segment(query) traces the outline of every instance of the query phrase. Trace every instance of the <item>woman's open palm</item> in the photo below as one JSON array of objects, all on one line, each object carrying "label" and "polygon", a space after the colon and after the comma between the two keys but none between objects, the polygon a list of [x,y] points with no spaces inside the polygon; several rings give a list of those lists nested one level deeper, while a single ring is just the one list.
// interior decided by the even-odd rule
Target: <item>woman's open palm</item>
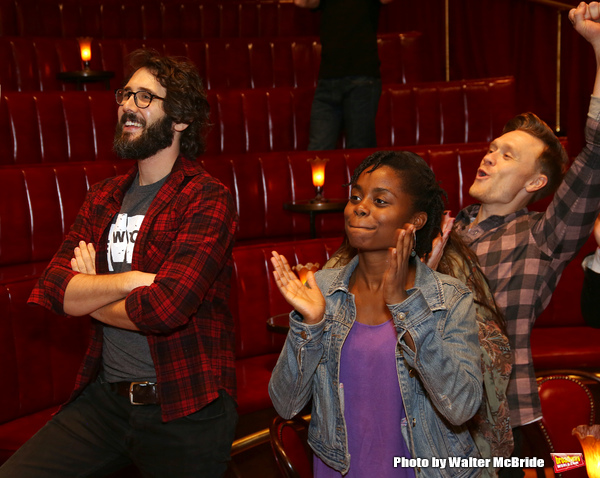
[{"label": "woman's open palm", "polygon": [[298,312],[303,316],[305,323],[312,324],[321,321],[325,312],[325,300],[321,292],[316,283],[313,272],[308,272],[307,279],[308,286],[304,285],[298,278],[291,269],[285,257],[273,250],[271,261],[274,267],[273,273],[277,285],[285,300]]}]

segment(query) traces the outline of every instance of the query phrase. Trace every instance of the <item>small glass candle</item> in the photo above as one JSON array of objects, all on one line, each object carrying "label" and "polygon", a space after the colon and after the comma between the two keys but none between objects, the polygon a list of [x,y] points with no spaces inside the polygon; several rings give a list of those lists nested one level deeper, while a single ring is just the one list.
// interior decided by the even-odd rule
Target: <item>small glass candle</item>
[{"label": "small glass candle", "polygon": [[292,267],[292,270],[295,270],[299,278],[304,285],[307,280],[307,275],[309,271],[315,272],[319,269],[320,265],[319,263],[314,263],[310,262],[305,265],[301,264]]},{"label": "small glass candle", "polygon": [[315,186],[316,194],[315,198],[310,202],[326,202],[322,195],[322,191],[325,180],[325,167],[329,159],[316,157],[314,158],[309,158],[307,161],[311,164],[313,185]]},{"label": "small glass candle", "polygon": [[83,60],[84,69],[89,69],[89,63],[91,59],[91,47],[92,37],[79,37],[77,39],[79,43],[81,56],[82,62]]},{"label": "small glass candle", "polygon": [[600,425],[594,425],[590,426],[584,425],[580,425],[573,429],[572,434],[576,436],[580,442],[584,453],[586,470],[589,478],[600,478]]}]

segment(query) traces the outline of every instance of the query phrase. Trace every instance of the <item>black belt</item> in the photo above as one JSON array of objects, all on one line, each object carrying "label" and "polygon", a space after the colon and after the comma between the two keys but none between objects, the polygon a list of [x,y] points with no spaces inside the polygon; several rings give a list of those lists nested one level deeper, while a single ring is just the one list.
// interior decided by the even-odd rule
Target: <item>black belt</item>
[{"label": "black belt", "polygon": [[110,388],[116,393],[129,399],[130,403],[133,405],[137,405],[160,404],[160,400],[158,392],[158,384],[145,381],[139,382],[117,382],[109,383]]}]

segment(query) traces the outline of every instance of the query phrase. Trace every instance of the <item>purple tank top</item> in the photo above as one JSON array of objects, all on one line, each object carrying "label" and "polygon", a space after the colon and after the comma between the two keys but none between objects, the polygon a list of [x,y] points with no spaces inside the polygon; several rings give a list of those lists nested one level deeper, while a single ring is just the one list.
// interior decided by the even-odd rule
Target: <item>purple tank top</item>
[{"label": "purple tank top", "polygon": [[[371,476],[380,478],[393,477],[414,478],[414,470],[410,468],[394,468],[394,457],[410,457],[410,453],[401,433],[401,422],[406,417],[397,375],[395,354],[397,337],[392,320],[376,326],[370,326],[355,321],[342,348],[340,368],[340,382],[343,386],[344,394],[344,416],[346,421],[349,452],[351,456],[349,473],[343,478],[362,478]],[[338,478],[342,475],[325,464],[315,455],[314,464],[314,477],[319,478]]]}]

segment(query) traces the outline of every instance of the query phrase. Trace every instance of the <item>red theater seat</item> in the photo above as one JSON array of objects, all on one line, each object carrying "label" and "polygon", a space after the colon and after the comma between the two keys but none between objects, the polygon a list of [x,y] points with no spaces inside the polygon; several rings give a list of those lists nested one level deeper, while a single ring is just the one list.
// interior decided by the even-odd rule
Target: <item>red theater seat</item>
[{"label": "red theater seat", "polygon": [[[197,39],[189,37],[180,38],[142,37],[128,35],[123,37],[93,38],[90,69],[111,71],[116,74],[110,83],[113,89],[121,86],[128,70],[127,55],[134,50],[142,47],[154,49],[163,54],[188,57],[196,66],[209,89],[232,88],[315,87],[319,70],[321,48],[318,37],[311,36],[259,37],[242,38],[238,37]],[[75,38],[33,37],[6,37],[0,37],[0,58],[3,66],[0,77],[4,91],[44,91],[75,90],[75,84],[57,80],[57,73],[83,69],[79,47]],[[421,35],[418,31],[393,34],[382,34],[378,36],[379,53],[382,65],[382,79],[384,83],[399,84],[421,81],[423,77],[421,62]],[[89,83],[82,85],[85,90],[102,90],[105,83]],[[136,15],[144,15],[156,10],[157,6],[145,5]],[[129,10],[123,10],[121,16]]]},{"label": "red theater seat", "polygon": [[185,0],[180,2],[130,1],[126,0],[91,2],[38,2],[34,0],[4,0],[0,4],[0,35],[64,37],[91,36],[97,38],[187,38],[191,39],[221,37],[264,37],[318,34],[319,16],[306,9],[296,8],[292,2],[267,2],[242,0],[221,2],[210,0]]}]

